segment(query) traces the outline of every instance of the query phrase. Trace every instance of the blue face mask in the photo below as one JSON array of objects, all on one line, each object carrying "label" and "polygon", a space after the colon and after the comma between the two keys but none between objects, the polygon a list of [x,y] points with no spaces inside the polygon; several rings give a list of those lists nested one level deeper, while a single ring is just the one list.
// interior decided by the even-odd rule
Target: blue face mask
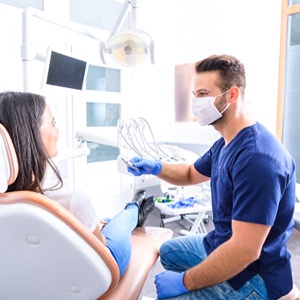
[{"label": "blue face mask", "polygon": [[227,91],[223,93],[214,97],[194,97],[192,100],[192,110],[194,115],[201,126],[203,126],[208,125],[221,118],[224,115],[222,115],[228,107],[229,107],[230,103],[226,106],[224,110],[220,112],[218,110],[214,104],[216,98],[223,95],[227,93],[229,91]]}]

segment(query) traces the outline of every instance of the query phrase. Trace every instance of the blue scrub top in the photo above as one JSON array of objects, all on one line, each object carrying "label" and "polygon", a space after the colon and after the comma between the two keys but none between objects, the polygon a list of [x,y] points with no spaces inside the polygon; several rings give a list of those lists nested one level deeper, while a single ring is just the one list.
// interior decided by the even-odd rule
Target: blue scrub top
[{"label": "blue scrub top", "polygon": [[286,247],[286,243],[292,234],[294,225],[293,217],[295,198],[295,164],[291,156],[279,141],[265,128],[261,124],[257,123],[241,130],[233,140],[224,148],[224,138],[218,139],[208,152],[207,152],[194,163],[196,170],[202,174],[211,178],[211,184],[214,230],[208,233],[204,241],[206,250],[208,254],[231,237],[232,233],[231,222],[233,220],[267,225],[272,227],[262,249],[260,258],[251,264],[244,270],[236,276],[228,281],[234,289],[238,289],[254,275],[259,274],[265,282],[268,293],[270,299],[277,299],[291,291],[293,282],[290,261],[290,254]]}]

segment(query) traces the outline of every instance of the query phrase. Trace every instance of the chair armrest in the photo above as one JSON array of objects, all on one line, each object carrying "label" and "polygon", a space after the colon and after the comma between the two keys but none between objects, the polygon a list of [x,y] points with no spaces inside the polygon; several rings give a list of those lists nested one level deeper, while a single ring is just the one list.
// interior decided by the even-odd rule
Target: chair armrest
[{"label": "chair armrest", "polygon": [[138,227],[133,231],[132,238],[132,253],[130,262],[128,268],[120,280],[116,288],[110,294],[98,299],[106,300],[124,299],[124,295],[128,299],[138,299],[144,284],[151,269],[153,267],[159,256],[159,249],[162,243],[172,238],[173,234],[172,230],[166,228],[154,227]]}]

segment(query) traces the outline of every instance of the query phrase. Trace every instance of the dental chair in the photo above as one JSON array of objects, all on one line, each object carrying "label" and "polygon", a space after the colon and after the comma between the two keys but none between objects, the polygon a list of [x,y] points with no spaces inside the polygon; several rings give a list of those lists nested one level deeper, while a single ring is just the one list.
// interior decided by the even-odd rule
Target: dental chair
[{"label": "dental chair", "polygon": [[148,274],[158,258],[158,249],[163,242],[172,237],[172,230],[156,227],[135,228],[132,235],[132,255],[129,267],[120,280],[117,264],[107,248],[72,215],[56,202],[40,194],[28,191],[6,192],[8,186],[14,182],[18,174],[18,164],[16,154],[10,138],[5,128],[0,124],[0,299],[27,300],[53,299],[58,300],[80,299],[85,300],[101,299],[106,300],[115,300],[119,299],[130,300],[138,299]]}]

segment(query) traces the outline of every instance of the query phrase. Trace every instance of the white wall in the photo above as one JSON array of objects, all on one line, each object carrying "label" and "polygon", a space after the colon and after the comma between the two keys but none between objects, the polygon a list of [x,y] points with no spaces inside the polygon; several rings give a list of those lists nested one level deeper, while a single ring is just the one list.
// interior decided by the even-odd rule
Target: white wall
[{"label": "white wall", "polygon": [[0,5],[0,25],[1,29],[0,34],[1,41],[0,54],[0,91],[7,90],[22,90],[22,66],[20,56],[20,50],[22,35],[21,27],[19,22],[15,21],[21,19],[22,9],[17,9],[1,4]]},{"label": "white wall", "polygon": [[[245,100],[254,116],[275,133],[276,121],[277,87],[279,58],[280,22],[281,0],[251,1],[229,0],[212,0],[208,1],[194,0],[141,0],[137,2],[140,8],[137,17],[139,27],[149,32],[155,42],[155,52],[156,66],[146,65],[132,70],[131,80],[132,90],[132,100],[128,103],[129,111],[133,114],[149,117],[153,125],[159,128],[162,121],[167,128],[174,121],[173,88],[174,65],[198,60],[215,53],[228,53],[236,56],[246,65],[248,86]],[[0,16],[1,27],[6,29],[1,31],[2,45],[1,50],[0,90],[15,88],[22,88],[20,52],[21,38],[21,25],[13,20],[19,20],[15,17],[20,15],[22,10],[1,5]],[[51,13],[51,2],[46,1],[48,9]],[[49,37],[46,33],[43,37],[48,41]]]},{"label": "white wall", "polygon": [[[224,53],[234,55],[245,64],[247,76],[247,86],[245,101],[254,117],[275,133],[276,124],[277,92],[279,57],[280,27],[281,0],[268,0],[264,1],[216,0],[205,1],[201,0],[139,0],[140,8],[138,18],[138,25],[150,33],[156,44],[156,51],[157,71],[153,78],[139,81],[139,91],[147,91],[142,94],[146,104],[150,104],[155,108],[155,112],[159,111],[163,101],[163,112],[160,116],[168,119],[171,124],[174,119],[173,92],[173,65],[196,61],[212,54],[220,54]],[[159,96],[162,90],[163,96]]]}]

